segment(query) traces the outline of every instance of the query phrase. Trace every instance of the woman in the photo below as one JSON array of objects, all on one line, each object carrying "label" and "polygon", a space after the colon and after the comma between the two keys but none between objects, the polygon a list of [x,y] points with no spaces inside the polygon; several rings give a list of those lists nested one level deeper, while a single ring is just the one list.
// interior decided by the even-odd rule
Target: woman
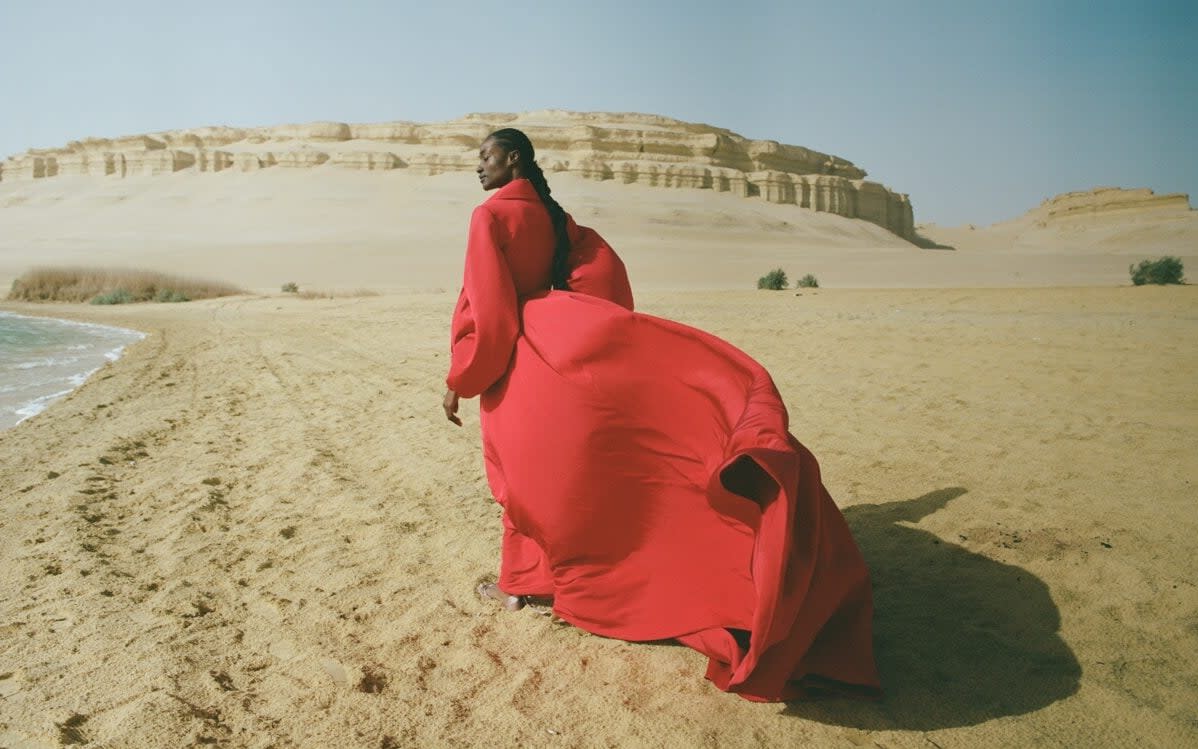
[{"label": "woman", "polygon": [[767,372],[742,351],[700,330],[634,312],[624,265],[594,231],[576,225],[552,197],[532,145],[522,132],[508,128],[493,133],[482,143],[477,174],[483,189],[497,191],[471,215],[462,291],[452,319],[452,360],[443,407],[448,419],[459,426],[458,399],[479,395],[486,473],[495,498],[506,510],[499,583],[479,590],[515,611],[528,597],[551,598],[555,615],[595,634],[635,641],[676,639],[710,657],[707,675],[719,688],[759,701],[793,699],[817,687],[872,692],[879,686],[871,650],[872,603],[867,570],[841,514],[821,484],[816,459],[787,432],[787,412]]}]

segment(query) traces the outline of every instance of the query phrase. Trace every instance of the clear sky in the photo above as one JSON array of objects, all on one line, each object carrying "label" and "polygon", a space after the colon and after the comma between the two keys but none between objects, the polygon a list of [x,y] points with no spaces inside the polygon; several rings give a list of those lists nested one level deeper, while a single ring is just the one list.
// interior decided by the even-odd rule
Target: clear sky
[{"label": "clear sky", "polygon": [[553,108],[654,113],[728,128],[748,137],[778,140],[840,155],[867,170],[872,178],[912,197],[917,222],[986,224],[1018,215],[1056,193],[1109,185],[1198,194],[1198,1],[973,0],[733,2],[576,1],[423,2],[335,0],[163,2],[0,0],[0,157],[89,136],[113,136],[215,124],[247,126],[326,120],[357,122],[452,119],[471,112]]}]

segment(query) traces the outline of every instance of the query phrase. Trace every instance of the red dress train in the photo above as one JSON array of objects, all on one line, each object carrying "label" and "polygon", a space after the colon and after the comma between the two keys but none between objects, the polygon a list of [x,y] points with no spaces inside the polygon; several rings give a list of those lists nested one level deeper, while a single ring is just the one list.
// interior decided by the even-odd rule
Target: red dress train
[{"label": "red dress train", "polygon": [[465,398],[479,394],[486,473],[495,498],[506,510],[499,586],[510,594],[552,596],[559,617],[594,634],[635,641],[673,638],[709,657],[707,677],[722,689],[761,701],[800,698],[806,686],[838,684],[869,693],[879,688],[872,650],[872,602],[868,573],[842,515],[821,483],[817,461],[788,431],[787,412],[768,373],[749,356],[717,337],[677,323],[632,311],[632,297],[622,263],[595,232],[568,222],[572,243],[570,292],[548,291],[554,236],[547,212],[528,180],[513,180],[475,210],[471,220],[463,288],[452,322],[452,366],[446,384]]}]

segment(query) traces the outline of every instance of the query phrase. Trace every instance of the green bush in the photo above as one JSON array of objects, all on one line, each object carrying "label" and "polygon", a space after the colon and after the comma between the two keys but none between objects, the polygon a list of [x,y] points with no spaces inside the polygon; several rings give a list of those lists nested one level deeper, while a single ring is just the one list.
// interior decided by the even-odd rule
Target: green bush
[{"label": "green bush", "polygon": [[1170,256],[1166,256],[1157,260],[1142,260],[1138,266],[1133,265],[1129,266],[1129,274],[1134,285],[1157,284],[1184,284],[1183,272],[1184,270],[1182,261],[1178,258]]},{"label": "green bush", "polygon": [[165,303],[174,303],[191,301],[185,293],[181,291],[163,288],[158,291],[155,296],[155,301]]},{"label": "green bush", "polygon": [[281,288],[282,292],[287,293],[299,293],[299,288],[297,284],[293,282],[288,282],[283,284]]},{"label": "green bush", "polygon": [[797,282],[796,287],[801,288],[818,288],[819,284],[817,278],[811,274],[806,274]]},{"label": "green bush", "polygon": [[114,291],[109,291],[104,294],[98,294],[90,299],[92,304],[133,304],[133,295],[124,289],[117,289]]},{"label": "green bush", "polygon": [[786,273],[781,268],[777,268],[770,271],[765,275],[759,278],[757,284],[757,289],[780,290],[785,289],[788,284]]},{"label": "green bush", "polygon": [[91,304],[102,305],[129,304],[134,301],[133,295],[123,289],[117,289],[110,292],[99,294],[92,298]]}]

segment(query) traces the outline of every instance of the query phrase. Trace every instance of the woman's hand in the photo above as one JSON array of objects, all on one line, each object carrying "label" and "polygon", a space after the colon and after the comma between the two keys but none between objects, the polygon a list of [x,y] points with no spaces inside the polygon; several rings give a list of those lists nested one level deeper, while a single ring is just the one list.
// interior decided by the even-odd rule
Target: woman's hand
[{"label": "woman's hand", "polygon": [[443,407],[448,420],[458,426],[462,426],[462,421],[457,415],[459,404],[459,397],[457,393],[452,390],[447,390],[443,400]]}]

